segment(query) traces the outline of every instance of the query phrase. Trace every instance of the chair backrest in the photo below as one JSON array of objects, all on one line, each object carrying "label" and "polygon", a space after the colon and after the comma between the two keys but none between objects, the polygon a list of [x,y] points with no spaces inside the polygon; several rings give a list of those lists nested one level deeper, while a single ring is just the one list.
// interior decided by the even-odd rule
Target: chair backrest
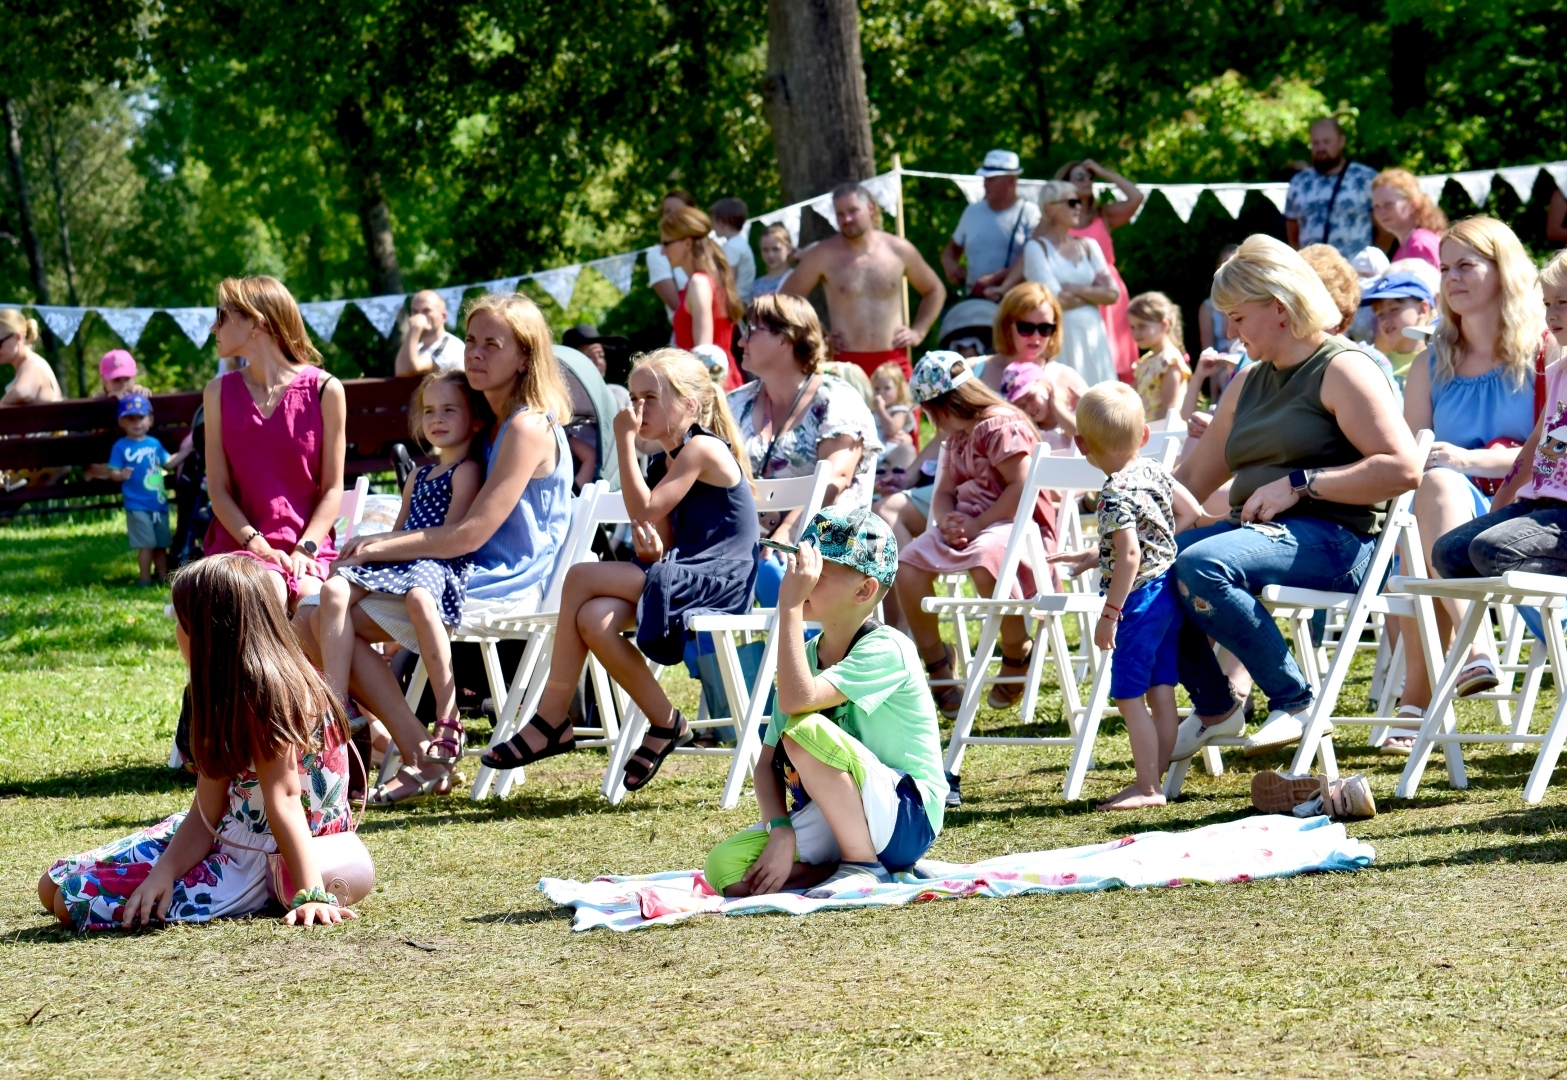
[{"label": "chair backrest", "polygon": [[[1103,474],[1081,458],[1058,457],[1051,454],[1048,446],[1039,443],[1031,454],[1019,503],[1019,509],[996,580],[996,587],[991,599],[1009,599],[1017,578],[1017,571],[1025,553],[1034,572],[1036,591],[1054,591],[1053,580],[1048,568],[1047,555],[1040,532],[1032,518],[1032,511],[1042,490],[1053,490],[1063,494],[1057,523],[1057,536],[1064,535],[1063,520],[1059,514],[1076,512],[1075,493],[1087,490],[1098,490],[1103,484]],[[1028,527],[1016,528],[1020,522]]]},{"label": "chair backrest", "polygon": [[[1380,592],[1395,554],[1401,554],[1403,561],[1401,572],[1404,576],[1425,577],[1426,573],[1416,520],[1411,507],[1416,492],[1412,489],[1396,497],[1389,506],[1383,529],[1377,539],[1369,566],[1358,595],[1370,596]],[[1416,436],[1418,458],[1424,463],[1434,441],[1434,433],[1429,429],[1422,429]]]},{"label": "chair backrest", "polygon": [[539,610],[546,613],[558,611],[566,575],[572,566],[584,560],[591,548],[593,531],[588,522],[598,496],[607,486],[604,481],[593,481],[586,485],[572,501],[567,535],[558,551],[547,589]]},{"label": "chair backrest", "polygon": [[1183,444],[1187,437],[1184,425],[1179,430],[1155,429],[1150,431],[1148,443],[1140,450],[1140,456],[1160,459],[1168,468],[1172,468]]},{"label": "chair backrest", "polygon": [[759,512],[785,512],[801,509],[797,536],[823,506],[830,480],[829,463],[820,459],[812,475],[774,479],[758,479],[754,481],[755,500]]}]

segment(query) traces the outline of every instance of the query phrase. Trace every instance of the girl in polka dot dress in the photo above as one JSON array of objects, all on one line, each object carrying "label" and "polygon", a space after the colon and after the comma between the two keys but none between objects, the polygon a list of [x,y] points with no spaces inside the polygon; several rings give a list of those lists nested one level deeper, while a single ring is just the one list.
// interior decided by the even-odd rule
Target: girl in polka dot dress
[{"label": "girl in polka dot dress", "polygon": [[[405,646],[418,652],[424,660],[436,706],[435,737],[424,753],[427,761],[450,764],[461,758],[464,730],[458,715],[448,630],[460,622],[471,556],[403,562],[362,562],[354,556],[363,539],[356,536],[345,545],[334,565],[334,575],[320,591],[320,641],[323,672],[333,689],[345,703],[355,637],[348,613],[356,603]],[[470,389],[464,371],[456,370],[427,375],[410,402],[410,426],[414,435],[436,457],[436,464],[425,466],[408,478],[395,530],[411,531],[458,523],[468,511],[483,481],[480,463],[470,457],[470,447],[491,416],[484,397]],[[413,784],[425,795],[443,776],[427,782],[412,762],[404,767],[403,785]],[[377,804],[379,789],[369,799]]]}]

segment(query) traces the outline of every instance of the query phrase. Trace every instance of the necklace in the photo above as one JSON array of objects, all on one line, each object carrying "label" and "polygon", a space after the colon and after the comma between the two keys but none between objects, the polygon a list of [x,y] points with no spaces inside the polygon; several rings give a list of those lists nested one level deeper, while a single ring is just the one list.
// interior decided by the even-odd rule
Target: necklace
[{"label": "necklace", "polygon": [[[781,424],[775,427],[762,462],[762,474],[765,479],[772,460],[773,452],[780,438],[787,432],[789,422],[796,410],[804,393],[814,380],[815,375],[807,375],[798,388]],[[764,384],[762,391],[766,402],[768,413],[767,424],[772,425],[772,399]]]}]

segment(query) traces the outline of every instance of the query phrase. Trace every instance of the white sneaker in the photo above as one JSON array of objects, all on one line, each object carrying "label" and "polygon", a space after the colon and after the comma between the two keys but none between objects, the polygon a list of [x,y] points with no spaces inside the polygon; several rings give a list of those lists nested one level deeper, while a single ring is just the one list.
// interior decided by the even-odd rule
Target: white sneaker
[{"label": "white sneaker", "polygon": [[[1243,745],[1243,751],[1246,757],[1258,756],[1278,748],[1299,742],[1304,732],[1304,719],[1307,714],[1306,709],[1296,714],[1274,709],[1263,724]],[[1324,734],[1330,734],[1334,729],[1330,723],[1325,726]]]},{"label": "white sneaker", "polygon": [[1177,737],[1171,757],[1172,762],[1190,758],[1213,738],[1244,735],[1245,723],[1243,712],[1244,703],[1237,703],[1231,713],[1216,724],[1205,726],[1194,712],[1182,720],[1178,729]]}]

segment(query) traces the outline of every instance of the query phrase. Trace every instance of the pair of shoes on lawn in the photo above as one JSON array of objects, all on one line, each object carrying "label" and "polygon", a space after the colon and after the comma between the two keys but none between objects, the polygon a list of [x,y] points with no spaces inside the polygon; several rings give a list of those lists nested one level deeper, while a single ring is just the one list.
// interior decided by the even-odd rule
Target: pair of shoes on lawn
[{"label": "pair of shoes on lawn", "polygon": [[[1214,724],[1205,726],[1195,713],[1183,719],[1179,727],[1171,761],[1178,761],[1190,758],[1214,739],[1223,737],[1234,738],[1244,734],[1246,725],[1243,713],[1244,703],[1237,703],[1226,717]],[[1260,728],[1241,744],[1245,756],[1254,757],[1299,742],[1304,733],[1305,711],[1294,713],[1274,709]],[[1324,727],[1324,734],[1331,734],[1333,727],[1331,722]]]},{"label": "pair of shoes on lawn", "polygon": [[1302,818],[1325,814],[1336,820],[1372,818],[1378,812],[1367,778],[1361,774],[1330,780],[1322,776],[1310,774],[1299,775],[1269,771],[1254,775],[1252,781],[1252,800],[1254,808],[1264,813],[1289,813]]}]

